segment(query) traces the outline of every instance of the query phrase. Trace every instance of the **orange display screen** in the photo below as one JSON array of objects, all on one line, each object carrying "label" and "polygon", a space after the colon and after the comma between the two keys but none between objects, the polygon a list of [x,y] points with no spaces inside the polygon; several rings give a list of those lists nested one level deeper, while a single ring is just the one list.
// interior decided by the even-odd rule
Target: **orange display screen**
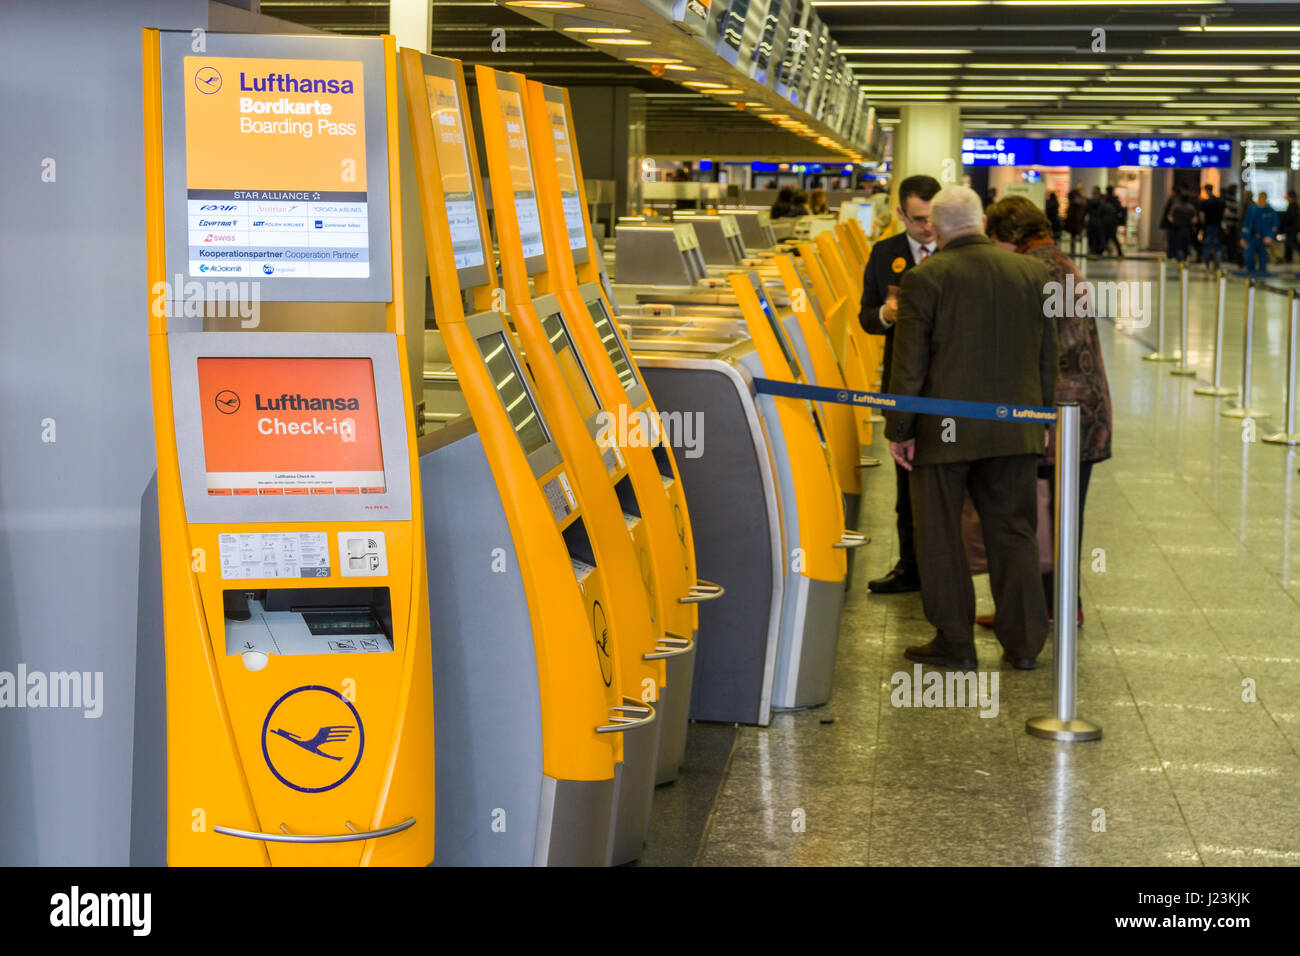
[{"label": "orange display screen", "polygon": [[483,244],[473,191],[473,186],[457,87],[453,80],[441,76],[425,74],[426,90],[434,132],[434,141],[444,194],[447,221],[451,235],[456,268],[460,269],[484,264]]},{"label": "orange display screen", "polygon": [[577,250],[586,247],[586,231],[577,190],[577,180],[567,117],[563,103],[548,99],[546,103],[549,121],[555,148],[557,172],[560,185],[562,206],[571,250]]},{"label": "orange display screen", "polygon": [[370,358],[211,357],[197,360],[207,490],[209,495],[382,494],[386,490],[372,362]]},{"label": "orange display screen", "polygon": [[534,189],[521,96],[514,90],[498,88],[498,103],[505,130],[507,157],[523,254],[525,258],[543,255],[544,249],[539,213]]}]

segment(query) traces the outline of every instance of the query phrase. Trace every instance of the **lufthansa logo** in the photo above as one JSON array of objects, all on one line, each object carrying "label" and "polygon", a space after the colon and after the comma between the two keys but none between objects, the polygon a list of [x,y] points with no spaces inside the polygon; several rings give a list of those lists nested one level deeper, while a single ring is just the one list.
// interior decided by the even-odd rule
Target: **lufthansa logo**
[{"label": "lufthansa logo", "polygon": [[306,685],[289,691],[279,698],[267,713],[262,730],[262,748],[265,762],[274,776],[285,786],[302,793],[320,793],[334,789],[349,779],[359,765],[364,749],[364,728],[358,712],[351,702],[331,688],[318,685]]},{"label": "lufthansa logo", "polygon": [[201,93],[207,95],[214,94],[220,90],[222,85],[222,76],[214,67],[206,66],[201,68],[196,72],[194,80],[195,88]]},{"label": "lufthansa logo", "polygon": [[606,687],[611,686],[613,675],[613,666],[609,632],[604,610],[599,602],[595,602],[592,610],[593,630],[602,679]]},{"label": "lufthansa logo", "polygon": [[241,403],[238,394],[228,389],[223,389],[214,397],[214,403],[217,409],[220,413],[228,415],[233,414],[239,410]]},{"label": "lufthansa logo", "polygon": [[1009,413],[1007,407],[1003,406],[998,406],[996,409],[996,414],[999,419],[1003,419],[1007,418]]},{"label": "lufthansa logo", "polygon": [[901,257],[896,257],[891,264],[892,271],[897,274],[903,272],[906,267],[906,263],[905,259]]},{"label": "lufthansa logo", "polygon": [[837,394],[837,400],[842,403],[847,403],[849,400],[849,395],[847,391],[839,391]]}]

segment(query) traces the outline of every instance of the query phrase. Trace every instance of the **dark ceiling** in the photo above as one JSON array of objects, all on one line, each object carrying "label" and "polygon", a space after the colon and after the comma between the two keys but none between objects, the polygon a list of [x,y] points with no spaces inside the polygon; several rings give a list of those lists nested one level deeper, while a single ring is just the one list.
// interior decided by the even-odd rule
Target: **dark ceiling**
[{"label": "dark ceiling", "polygon": [[[960,103],[967,130],[1026,129],[1287,135],[1300,124],[1300,4],[1295,3],[1099,2],[1001,0],[812,0],[818,15],[827,25],[887,125],[901,102],[953,100]],[[764,129],[766,122],[692,93],[489,0],[446,2],[434,2],[434,53],[526,73],[531,77],[564,85],[629,84],[649,92],[648,132],[703,123],[743,131]],[[345,33],[378,34],[388,29],[388,0],[262,0],[260,12],[313,27]],[[492,29],[505,28],[506,52],[492,52]],[[1261,25],[1284,29],[1250,30]]]}]

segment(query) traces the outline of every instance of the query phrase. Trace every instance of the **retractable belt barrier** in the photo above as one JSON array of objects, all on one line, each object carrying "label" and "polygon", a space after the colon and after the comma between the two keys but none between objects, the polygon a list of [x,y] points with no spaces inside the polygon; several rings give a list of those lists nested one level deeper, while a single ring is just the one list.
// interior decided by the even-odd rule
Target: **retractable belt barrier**
[{"label": "retractable belt barrier", "polygon": [[1064,742],[1076,742],[1099,739],[1102,731],[1099,725],[1078,717],[1076,710],[1077,676],[1077,620],[1074,611],[1078,594],[1080,415],[1078,403],[1061,403],[1057,409],[1038,406],[962,401],[837,389],[762,378],[752,380],[757,393],[812,401],[875,407],[891,411],[1012,422],[1037,422],[1054,425],[1060,418],[1060,433],[1055,445],[1055,610],[1054,713],[1027,720],[1026,731],[1033,736]]},{"label": "retractable belt barrier", "polygon": [[1049,424],[1057,419],[1057,411],[1047,407],[952,400],[839,389],[756,377],[753,381],[757,393],[805,399],[810,401],[874,407],[890,411],[1014,422],[1037,421]]}]

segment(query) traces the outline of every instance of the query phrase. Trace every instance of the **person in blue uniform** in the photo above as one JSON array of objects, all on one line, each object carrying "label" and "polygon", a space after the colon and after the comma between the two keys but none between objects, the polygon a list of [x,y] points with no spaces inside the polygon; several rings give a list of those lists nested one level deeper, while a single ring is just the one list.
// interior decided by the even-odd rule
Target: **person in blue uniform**
[{"label": "person in blue uniform", "polygon": [[1266,274],[1269,249],[1276,236],[1279,226],[1278,212],[1267,204],[1267,193],[1261,191],[1257,196],[1255,203],[1248,208],[1242,223],[1242,234],[1241,245],[1244,251],[1245,266],[1247,271],[1253,274]]}]

